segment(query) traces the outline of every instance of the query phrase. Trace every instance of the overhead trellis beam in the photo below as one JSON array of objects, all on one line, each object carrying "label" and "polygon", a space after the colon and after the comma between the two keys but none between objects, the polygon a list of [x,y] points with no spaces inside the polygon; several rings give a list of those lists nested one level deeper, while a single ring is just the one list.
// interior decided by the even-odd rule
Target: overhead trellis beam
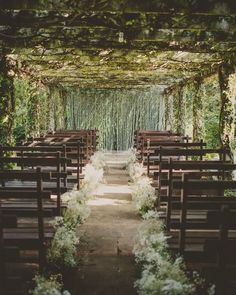
[{"label": "overhead trellis beam", "polygon": [[119,11],[179,11],[204,12],[209,11],[216,12],[220,10],[231,11],[236,12],[235,1],[233,0],[222,0],[224,1],[214,0],[208,1],[204,0],[200,0],[196,1],[192,0],[175,0],[171,1],[163,0],[154,1],[132,0],[69,0],[59,0],[55,1],[49,0],[0,0],[0,7],[8,9],[40,9],[45,10],[49,9],[53,10],[57,9],[70,10],[72,9],[77,10],[84,10]]},{"label": "overhead trellis beam", "polygon": [[25,60],[34,61],[34,60],[47,61],[53,60],[62,61],[74,61],[75,64],[94,65],[98,64],[100,65],[113,63],[118,65],[127,64],[148,65],[157,66],[168,63],[178,64],[188,65],[207,64],[207,63],[214,64],[222,60],[222,55],[218,54],[181,52],[165,51],[132,50],[118,49],[103,49],[87,48],[82,50],[74,48],[45,48],[42,46],[35,47],[19,49],[12,49],[12,54],[20,57]]},{"label": "overhead trellis beam", "polygon": [[144,13],[138,12],[129,13],[125,12],[113,12],[89,11],[69,12],[54,10],[56,11],[18,10],[0,10],[0,26],[7,26],[16,27],[47,28],[52,26],[63,27],[108,27],[114,29],[129,31],[140,29],[146,29],[152,31],[163,29],[190,29],[211,31],[218,30],[228,33],[230,31],[235,31],[236,23],[236,15],[218,15],[207,13],[185,13],[151,12]]},{"label": "overhead trellis beam", "polygon": [[69,46],[77,48],[91,47],[104,48],[114,48],[166,50],[167,49],[174,50],[207,51],[211,52],[224,51],[235,51],[236,45],[236,15],[230,15],[193,14],[173,13],[136,13],[114,12],[97,12],[91,11],[72,13],[53,11],[37,11],[31,10],[22,11],[0,10],[0,40],[3,40],[10,47],[27,47],[40,45],[51,46],[56,48]]},{"label": "overhead trellis beam", "polygon": [[[34,75],[47,82],[64,83],[75,85],[80,84],[81,87],[99,87],[100,83],[104,87],[112,86],[113,88],[123,86],[127,86],[129,82],[131,85],[158,84],[165,84],[169,85],[185,83],[183,81],[192,79],[196,76],[207,76],[217,71],[222,59],[220,56],[207,54],[196,54],[184,52],[179,53],[171,52],[158,52],[154,54],[153,52],[127,51],[108,50],[102,51],[86,51],[84,54],[82,50],[76,52],[81,55],[76,58],[73,55],[73,61],[69,60],[65,61],[58,61],[55,55],[51,55],[53,51],[46,52],[50,55],[38,55],[41,50],[35,52],[38,54],[31,57],[37,59],[32,61],[30,57],[31,48],[24,50],[18,50],[13,54],[8,55],[13,59],[21,64],[26,70],[34,73]],[[50,56],[54,56],[55,60],[50,60]],[[117,61],[126,63],[116,64]],[[115,58],[115,65],[112,63]],[[138,62],[135,65],[134,61]],[[190,61],[194,62],[191,65]],[[60,50],[55,52],[62,52]],[[44,62],[44,56],[46,59]],[[102,60],[102,63],[98,62]]]},{"label": "overhead trellis beam", "polygon": [[70,47],[81,48],[81,49],[90,47],[103,49],[112,48],[124,49],[167,50],[199,52],[236,52],[236,33],[231,33],[227,35],[222,34],[217,31],[208,32],[204,31],[199,32],[195,30],[191,31],[177,30],[173,34],[168,30],[160,30],[152,36],[152,33],[140,32],[136,34],[129,34],[108,28],[97,29],[83,28],[66,28],[62,30],[57,28],[44,30],[45,29],[24,29],[0,28],[0,39],[9,47],[23,48],[37,46],[41,45],[45,47],[64,48]]}]

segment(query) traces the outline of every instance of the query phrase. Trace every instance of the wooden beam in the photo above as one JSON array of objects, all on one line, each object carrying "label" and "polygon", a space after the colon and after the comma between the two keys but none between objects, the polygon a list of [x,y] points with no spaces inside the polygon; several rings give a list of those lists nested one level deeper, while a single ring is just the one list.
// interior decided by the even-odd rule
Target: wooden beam
[{"label": "wooden beam", "polygon": [[235,33],[223,34],[216,31],[214,32],[196,31],[174,30],[172,35],[169,30],[159,31],[147,34],[143,31],[136,34],[132,34],[128,32],[124,33],[108,28],[90,30],[89,28],[81,28],[74,30],[66,28],[63,30],[57,28],[48,30],[41,29],[37,30],[29,29],[9,29],[2,28],[0,31],[0,39],[4,42],[6,46],[13,48],[23,48],[39,46],[54,48],[64,48],[71,47],[83,49],[89,47],[103,49],[127,49],[131,50],[135,49],[142,50],[169,50],[180,51],[203,52],[208,52],[212,53],[219,52],[236,52],[236,44]]},{"label": "wooden beam", "polygon": [[97,27],[107,27],[120,30],[127,30],[148,29],[152,31],[160,29],[191,29],[211,31],[217,30],[226,32],[235,31],[236,23],[236,15],[219,15],[204,13],[184,13],[148,12],[144,13],[136,12],[131,13],[121,12],[82,11],[73,12],[57,11],[16,10],[0,10],[0,25],[5,26],[29,28],[47,28],[55,26],[60,27],[88,27],[92,28]]},{"label": "wooden beam", "polygon": [[2,10],[0,13],[0,40],[3,40],[8,46],[13,47],[36,46],[41,44],[58,48],[68,46],[78,48],[90,47],[101,48],[151,49],[156,50],[184,50],[209,52],[226,51],[235,51],[236,43],[236,15],[230,15],[191,14],[175,13],[145,13],[103,12],[83,12],[71,13],[52,11],[46,11],[40,12],[32,10],[28,11],[10,11]]},{"label": "wooden beam", "polygon": [[70,0],[66,1],[36,0],[0,0],[0,7],[7,9],[29,9],[52,10],[82,10],[86,11],[90,10],[95,11],[97,10],[102,11],[140,11],[144,12],[151,11],[169,11],[171,12],[176,11],[187,12],[185,11],[198,12],[207,12],[229,11],[236,12],[235,1],[233,0],[222,0],[224,1],[213,0],[209,1],[203,0],[194,1],[184,0],[179,1],[179,0],[168,1],[164,0],[153,1],[133,0],[82,0],[78,1]]}]

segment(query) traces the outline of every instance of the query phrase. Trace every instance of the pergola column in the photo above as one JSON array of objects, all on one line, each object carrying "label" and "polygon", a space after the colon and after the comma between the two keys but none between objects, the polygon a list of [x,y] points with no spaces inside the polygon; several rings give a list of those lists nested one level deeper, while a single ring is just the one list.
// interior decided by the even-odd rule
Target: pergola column
[{"label": "pergola column", "polygon": [[7,61],[6,54],[3,50],[1,53],[0,51],[0,143],[11,143],[12,141],[12,132],[14,119],[15,101],[14,96],[14,92],[13,77],[11,76],[10,67]]},{"label": "pergola column", "polygon": [[235,73],[235,67],[233,62],[229,61],[225,61],[220,65],[219,70],[219,82],[221,93],[221,108],[219,125],[220,135],[220,140],[222,147],[226,147],[232,149],[232,142],[234,138],[235,108],[235,100],[236,94],[233,88],[236,89],[230,83],[231,75]]},{"label": "pergola column", "polygon": [[200,94],[200,89],[202,81],[202,80],[200,77],[193,82],[194,89],[193,108],[193,141],[196,142],[201,140],[202,139],[203,121],[203,103],[202,98]]}]

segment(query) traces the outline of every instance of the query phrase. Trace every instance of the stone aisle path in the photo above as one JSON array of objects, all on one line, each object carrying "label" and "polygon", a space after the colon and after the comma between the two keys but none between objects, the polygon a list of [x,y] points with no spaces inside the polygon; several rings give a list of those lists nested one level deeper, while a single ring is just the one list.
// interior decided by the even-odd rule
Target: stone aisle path
[{"label": "stone aisle path", "polygon": [[128,295],[137,294],[133,287],[134,281],[139,277],[139,272],[135,263],[132,251],[135,235],[141,221],[137,215],[131,203],[131,196],[128,184],[129,179],[124,167],[127,160],[127,155],[123,152],[106,152],[107,170],[105,174],[105,184],[102,184],[95,199],[89,202],[92,211],[90,216],[86,222],[80,229],[80,235],[85,234],[85,240],[80,246],[80,255],[83,259],[76,277],[76,290],[75,295]]}]

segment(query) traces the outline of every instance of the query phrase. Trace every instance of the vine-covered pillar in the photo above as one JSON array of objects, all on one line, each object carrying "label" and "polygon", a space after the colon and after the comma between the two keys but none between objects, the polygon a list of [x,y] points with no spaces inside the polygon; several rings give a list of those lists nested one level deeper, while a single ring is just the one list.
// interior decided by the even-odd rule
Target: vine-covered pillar
[{"label": "vine-covered pillar", "polygon": [[184,133],[184,118],[185,120],[184,108],[183,89],[183,87],[182,86],[178,86],[174,91],[175,91],[174,96],[174,102],[173,100],[174,108],[174,127],[175,131],[180,133]]},{"label": "vine-covered pillar", "polygon": [[196,142],[201,140],[202,139],[203,125],[203,104],[202,97],[200,91],[201,86],[202,82],[202,78],[198,77],[200,78],[196,78],[193,82],[193,94],[194,92],[193,101],[193,141],[195,141]]},{"label": "vine-covered pillar", "polygon": [[171,91],[167,91],[162,95],[164,95],[165,101],[165,130],[174,130],[174,122],[173,117],[174,119],[174,113],[173,100],[174,100],[173,93]]},{"label": "vine-covered pillar", "polygon": [[[230,148],[232,152],[232,144],[234,137],[234,127],[235,105],[235,100],[236,94],[234,85],[231,85],[230,81],[232,76],[235,72],[235,67],[233,62],[229,60],[221,64],[219,68],[219,82],[221,94],[221,107],[219,124],[220,134],[220,140],[222,147]],[[233,156],[231,152],[231,160]]]},{"label": "vine-covered pillar", "polygon": [[50,85],[49,90],[50,88],[49,107],[49,130],[54,130],[63,129],[67,126],[64,125],[67,124],[67,118],[65,118],[67,114],[66,111],[66,106],[67,102],[66,97],[66,92],[64,88],[60,86],[54,85]]},{"label": "vine-covered pillar", "polygon": [[68,125],[67,103],[67,95],[68,95],[66,90],[64,89],[66,88],[61,88],[61,92],[60,90],[61,95],[62,111],[63,119],[62,123],[62,127],[63,129],[67,129]]},{"label": "vine-covered pillar", "polygon": [[13,127],[14,113],[15,107],[14,90],[13,77],[10,75],[11,71],[10,66],[8,63],[6,54],[3,50],[1,53],[0,51],[0,143],[7,143],[11,144],[12,142],[12,135]]}]

